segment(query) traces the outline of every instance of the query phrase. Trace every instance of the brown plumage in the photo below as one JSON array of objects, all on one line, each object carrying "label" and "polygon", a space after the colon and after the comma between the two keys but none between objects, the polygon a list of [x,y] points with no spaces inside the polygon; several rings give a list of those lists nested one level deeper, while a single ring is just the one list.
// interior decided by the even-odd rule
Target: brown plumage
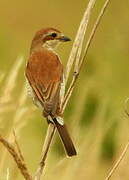
[{"label": "brown plumage", "polygon": [[67,153],[69,156],[76,155],[76,151],[73,144],[66,127],[65,125],[59,122],[58,117],[60,117],[60,90],[63,77],[63,66],[60,61],[58,56],[54,51],[54,49],[58,43],[62,41],[62,42],[69,41],[70,39],[61,34],[61,32],[53,28],[47,28],[41,30],[37,32],[33,40],[32,41],[29,60],[27,64],[26,71],[26,76],[29,83],[32,89],[33,93],[33,97],[35,101],[35,103],[43,109],[43,114],[48,120],[50,116],[53,120],[54,121],[49,121],[50,123],[54,123],[59,133]]}]

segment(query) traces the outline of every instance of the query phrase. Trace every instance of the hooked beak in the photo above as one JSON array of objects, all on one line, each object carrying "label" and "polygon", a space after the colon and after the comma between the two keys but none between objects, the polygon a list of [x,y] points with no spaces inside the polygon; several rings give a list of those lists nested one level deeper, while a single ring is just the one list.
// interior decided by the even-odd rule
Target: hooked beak
[{"label": "hooked beak", "polygon": [[70,41],[72,40],[68,37],[63,35],[59,37],[59,40],[63,42]]}]

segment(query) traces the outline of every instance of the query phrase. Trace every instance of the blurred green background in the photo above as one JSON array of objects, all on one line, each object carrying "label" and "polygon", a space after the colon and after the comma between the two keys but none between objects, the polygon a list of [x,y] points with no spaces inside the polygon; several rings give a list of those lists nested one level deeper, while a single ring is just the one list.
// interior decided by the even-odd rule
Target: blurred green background
[{"label": "blurred green background", "polygon": [[[60,179],[61,180],[91,180],[95,179],[103,180],[109,170],[118,158],[128,140],[129,132],[129,120],[124,111],[124,104],[125,100],[129,95],[129,14],[129,0],[122,1],[112,0],[103,18],[93,41],[87,57],[87,61],[84,65],[76,87],[65,112],[65,119],[77,148],[78,152],[78,156],[71,158],[66,158],[63,148],[57,135],[55,137],[49,153],[45,169],[44,180]],[[34,34],[38,30],[44,27],[54,27],[60,30],[74,40],[81,18],[89,0],[46,0],[30,0],[26,1],[8,0],[0,0],[0,91],[0,133],[13,143],[12,129],[15,128],[16,134],[25,158],[27,164],[32,174],[34,173],[39,162],[41,150],[47,127],[46,121],[42,118],[41,113],[32,103],[31,99],[26,96],[24,72],[25,66],[29,53],[30,44]],[[9,180],[21,180],[23,179],[11,157],[1,145],[0,147],[0,180],[6,180],[7,171],[9,171]],[[129,160],[129,153],[124,159],[116,172],[113,176],[113,180],[129,180],[128,170]],[[59,46],[58,51],[64,65],[65,65],[72,46],[72,42]],[[94,9],[86,37],[88,37],[90,31],[104,0],[98,0]]]}]

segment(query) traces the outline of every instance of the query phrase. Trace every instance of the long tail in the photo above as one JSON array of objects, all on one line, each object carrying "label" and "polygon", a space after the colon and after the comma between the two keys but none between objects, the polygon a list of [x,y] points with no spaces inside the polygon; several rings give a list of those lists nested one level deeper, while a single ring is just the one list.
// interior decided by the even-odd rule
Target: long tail
[{"label": "long tail", "polygon": [[55,125],[57,128],[57,129],[62,141],[68,156],[73,156],[77,154],[77,153],[71,138],[66,127],[67,126],[63,124],[63,125],[59,123],[57,119],[55,118],[54,117],[53,121]]}]

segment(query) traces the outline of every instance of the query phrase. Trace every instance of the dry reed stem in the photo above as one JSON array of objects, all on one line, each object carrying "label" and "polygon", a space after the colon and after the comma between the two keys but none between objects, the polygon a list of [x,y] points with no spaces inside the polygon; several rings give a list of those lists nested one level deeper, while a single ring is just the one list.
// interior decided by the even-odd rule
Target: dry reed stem
[{"label": "dry reed stem", "polygon": [[25,162],[24,159],[24,158],[21,151],[19,144],[17,140],[15,130],[13,130],[14,140],[17,150],[18,153],[20,158],[23,162]]},{"label": "dry reed stem", "polygon": [[80,57],[82,49],[83,39],[84,41],[85,32],[86,32],[89,20],[92,8],[93,8],[96,0],[90,0],[86,9],[84,15],[82,19],[78,30],[75,38],[71,52],[66,66],[66,71],[65,76],[66,84],[69,77],[70,72],[73,64],[76,58],[76,63],[75,67],[79,66],[78,65],[78,64]]},{"label": "dry reed stem", "polygon": [[96,31],[100,23],[106,9],[110,1],[111,0],[106,0],[101,10],[95,23],[92,30],[88,40],[86,44],[86,45],[83,56],[82,57],[78,63],[78,70],[76,66],[74,68],[75,71],[74,72],[72,81],[68,89],[64,98],[64,102],[62,104],[62,111],[63,113],[65,109],[71,95],[75,86],[76,81],[80,72],[82,66],[85,59],[90,46]]},{"label": "dry reed stem", "polygon": [[28,170],[25,163],[24,164],[22,160],[21,162],[21,159],[18,154],[15,150],[15,148],[7,141],[0,135],[0,141],[4,146],[7,150],[12,156],[18,167],[21,173],[26,180],[32,180],[32,178],[28,171]]},{"label": "dry reed stem", "polygon": [[129,140],[128,143],[126,145],[119,158],[113,167],[110,171],[105,179],[105,180],[109,180],[111,178],[115,171],[118,167],[125,156],[128,150],[129,146]]},{"label": "dry reed stem", "polygon": [[55,127],[54,124],[50,123],[49,123],[48,127],[47,132],[44,143],[41,155],[41,158],[40,163],[35,176],[34,180],[40,180],[43,172],[43,170],[45,166],[45,160],[46,160],[49,148],[52,141],[53,136],[55,131]]}]

